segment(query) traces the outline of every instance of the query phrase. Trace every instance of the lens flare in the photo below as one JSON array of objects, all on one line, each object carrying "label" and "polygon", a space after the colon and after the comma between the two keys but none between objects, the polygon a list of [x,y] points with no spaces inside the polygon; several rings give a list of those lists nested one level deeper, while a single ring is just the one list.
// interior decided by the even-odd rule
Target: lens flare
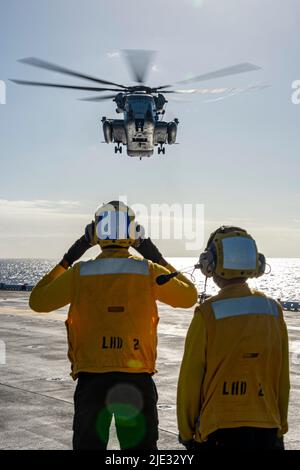
[{"label": "lens flare", "polygon": [[123,449],[129,449],[134,447],[138,445],[143,439],[146,433],[146,422],[143,414],[138,411],[135,407],[129,404],[119,403],[115,403],[110,406],[110,409],[113,410],[115,421],[118,439],[119,439]]},{"label": "lens flare", "polygon": [[112,417],[114,417],[118,439],[119,439],[122,449],[128,449],[136,447],[144,439],[146,432],[146,421],[143,412],[144,402],[142,394],[136,386],[128,383],[121,383],[111,388],[107,395],[106,406],[99,414],[96,427],[99,438],[107,443],[108,438],[107,427],[109,427]]},{"label": "lens flare", "polygon": [[98,436],[102,442],[107,443],[109,439],[109,430],[111,423],[112,419],[112,415],[106,407],[99,412],[96,422],[96,429]]},{"label": "lens flare", "polygon": [[204,2],[204,0],[193,0],[193,2],[192,3],[195,8],[199,8],[203,6]]},{"label": "lens flare", "polygon": [[143,365],[142,361],[134,359],[130,359],[128,362],[128,367],[132,368],[133,369],[139,369],[143,367]]},{"label": "lens flare", "polygon": [[[131,407],[131,411],[135,410],[135,414],[139,413],[143,408],[144,403],[142,395],[138,388],[131,384],[127,383],[123,383],[115,386],[111,388],[107,395],[106,402],[107,407],[110,412],[114,414],[114,407],[116,403]],[[128,407],[128,414],[130,411]],[[127,416],[131,416],[130,414]]]}]

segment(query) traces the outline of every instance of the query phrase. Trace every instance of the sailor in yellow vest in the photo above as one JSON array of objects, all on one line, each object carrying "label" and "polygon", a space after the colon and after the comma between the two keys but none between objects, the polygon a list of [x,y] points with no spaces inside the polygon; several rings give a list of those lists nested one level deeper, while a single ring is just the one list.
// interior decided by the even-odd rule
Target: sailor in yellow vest
[{"label": "sailor in yellow vest", "polygon": [[[184,276],[168,277],[175,269],[165,261],[161,254],[149,238],[141,239],[132,210],[119,201],[113,201],[97,209],[94,223],[88,225],[84,236],[79,239],[64,256],[61,262],[35,286],[30,297],[30,307],[37,312],[49,312],[70,304],[68,316],[66,323],[69,347],[68,354],[71,363],[72,377],[78,381],[74,397],[75,405],[73,445],[74,449],[106,449],[109,436],[110,423],[114,414],[118,438],[122,449],[156,449],[158,436],[157,393],[152,377],[155,372],[158,314],[156,302],[158,300],[174,307],[191,307],[197,302],[197,292],[193,284]],[[98,243],[103,250],[96,259],[71,265],[91,246]],[[127,249],[134,244],[144,258],[132,256]],[[168,282],[157,283],[159,276],[167,276]]]},{"label": "sailor in yellow vest", "polygon": [[260,277],[265,272],[265,257],[257,251],[256,243],[244,229],[223,226],[214,232],[209,238],[205,252],[200,255],[199,266],[205,277],[211,277],[220,289],[219,293],[197,306],[187,334],[178,385],[177,412],[180,442],[188,448],[199,449],[229,448],[276,449],[284,449],[282,435],[288,431],[289,371],[288,342],[287,330],[280,304],[264,294],[247,286],[247,278]]}]

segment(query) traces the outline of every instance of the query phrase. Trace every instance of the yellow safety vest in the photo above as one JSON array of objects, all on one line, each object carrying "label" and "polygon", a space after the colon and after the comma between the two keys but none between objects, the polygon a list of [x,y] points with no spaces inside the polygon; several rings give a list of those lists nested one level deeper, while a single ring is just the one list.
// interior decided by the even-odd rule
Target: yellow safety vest
[{"label": "yellow safety vest", "polygon": [[180,435],[184,440],[194,438],[201,443],[207,436],[218,429],[247,426],[269,428],[277,428],[283,433],[287,431],[287,414],[289,391],[289,374],[287,330],[280,305],[260,292],[250,289],[246,283],[223,288],[218,295],[211,298],[196,308],[195,313],[186,338],[185,351],[179,378],[177,412]]},{"label": "yellow safety vest", "polygon": [[[167,269],[150,261],[132,256],[124,249],[105,249],[97,259],[79,263],[64,273],[60,272],[63,268],[57,267],[41,281],[32,292],[30,299],[30,307],[37,311],[50,311],[70,303],[68,318],[66,322],[69,347],[68,355],[72,365],[72,375],[75,379],[79,371],[92,372],[109,372],[114,371],[138,373],[142,372],[155,373],[155,368],[157,341],[157,325],[159,320],[156,303],[159,300],[175,307],[191,307],[197,302],[197,292],[194,285],[181,274],[160,287],[156,282],[157,276],[169,273],[175,269],[171,266]],[[59,306],[54,300],[59,299]],[[57,277],[57,269],[61,275]],[[63,300],[61,295],[67,295]]]}]

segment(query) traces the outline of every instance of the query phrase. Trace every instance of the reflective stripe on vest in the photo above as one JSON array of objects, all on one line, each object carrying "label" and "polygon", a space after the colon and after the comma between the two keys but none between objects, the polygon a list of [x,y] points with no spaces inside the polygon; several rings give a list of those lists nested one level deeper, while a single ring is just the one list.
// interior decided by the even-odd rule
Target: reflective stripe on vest
[{"label": "reflective stripe on vest", "polygon": [[217,320],[225,318],[234,316],[249,315],[262,314],[269,315],[278,316],[278,308],[277,304],[274,300],[265,297],[255,296],[246,296],[246,297],[226,299],[217,301],[211,304],[214,314],[214,315]]},{"label": "reflective stripe on vest", "polygon": [[132,274],[149,275],[149,266],[147,260],[139,260],[124,258],[104,258],[100,259],[85,262],[80,265],[80,275],[83,276],[99,275],[112,274]]}]

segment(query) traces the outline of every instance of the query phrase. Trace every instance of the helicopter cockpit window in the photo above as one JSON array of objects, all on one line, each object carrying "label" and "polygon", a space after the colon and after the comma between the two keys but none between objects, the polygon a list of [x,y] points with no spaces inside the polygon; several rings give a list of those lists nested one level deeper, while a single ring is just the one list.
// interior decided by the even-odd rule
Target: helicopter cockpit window
[{"label": "helicopter cockpit window", "polygon": [[126,108],[126,112],[128,113],[128,117],[139,119],[143,119],[147,118],[153,119],[155,118],[154,103],[152,98],[142,96],[140,97],[132,97],[128,100]]}]

